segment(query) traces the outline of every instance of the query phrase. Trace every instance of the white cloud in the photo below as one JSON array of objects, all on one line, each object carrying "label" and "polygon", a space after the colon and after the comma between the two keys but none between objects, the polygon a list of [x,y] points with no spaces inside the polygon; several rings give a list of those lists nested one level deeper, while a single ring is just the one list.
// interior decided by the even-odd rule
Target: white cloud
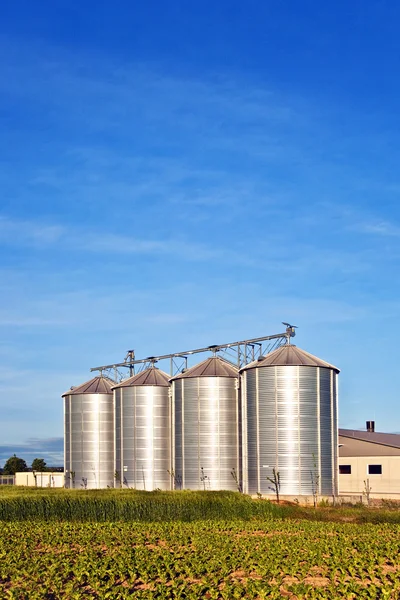
[{"label": "white cloud", "polygon": [[[331,104],[320,111],[309,97],[304,102],[291,92],[285,95],[234,74],[230,81],[216,73],[205,80],[167,76],[155,66],[131,64],[118,69],[109,58],[62,52],[61,48],[33,47],[0,38],[0,61],[3,65],[0,90],[15,108],[29,106],[29,125],[5,133],[7,168],[0,173],[2,192],[10,207],[0,220],[4,267],[1,272],[0,323],[3,337],[2,364],[34,364],[38,373],[13,370],[0,379],[10,421],[2,427],[1,436],[9,433],[11,418],[16,435],[28,437],[32,429],[30,407],[34,407],[39,436],[62,426],[61,408],[59,396],[70,385],[87,379],[89,366],[123,358],[125,348],[137,345],[138,356],[241,339],[279,330],[282,318],[299,325],[299,344],[313,330],[313,344],[325,343],[321,331],[340,332],[339,348],[358,342],[353,353],[361,357],[363,343],[358,341],[361,320],[378,321],[377,313],[397,323],[399,307],[388,303],[387,296],[397,294],[397,280],[387,266],[397,268],[399,255],[382,247],[396,244],[400,228],[384,214],[384,194],[374,180],[359,186],[364,164],[373,164],[363,149],[372,146],[370,132],[343,132],[343,122],[353,123],[352,114]],[[369,202],[364,198],[372,192],[380,202]],[[79,364],[82,372],[64,374]]]},{"label": "white cloud", "polygon": [[57,224],[47,225],[35,220],[21,220],[3,216],[0,219],[0,244],[23,247],[41,247],[45,249],[61,244],[70,250],[87,251],[95,253],[114,254],[139,254],[160,255],[171,254],[178,255],[184,260],[193,260],[197,261],[208,260],[222,255],[221,250],[216,250],[200,244],[177,239],[140,239],[122,234],[112,234],[105,231],[93,231],[78,227],[66,227]]},{"label": "white cloud", "polygon": [[355,225],[354,227],[358,232],[362,233],[369,234],[386,237],[400,237],[400,226],[386,221],[378,220],[376,221],[367,222],[363,221]]},{"label": "white cloud", "polygon": [[32,220],[28,220],[14,219],[5,215],[0,215],[0,242],[13,245],[22,245],[45,246],[52,245],[58,242],[64,234],[64,229],[61,225],[47,224]]},{"label": "white cloud", "polygon": [[28,466],[31,464],[34,458],[44,458],[48,466],[63,466],[63,440],[62,436],[57,438],[31,438],[22,443],[8,444],[0,444],[0,462],[3,466],[7,459],[15,453],[18,456],[26,461]]}]

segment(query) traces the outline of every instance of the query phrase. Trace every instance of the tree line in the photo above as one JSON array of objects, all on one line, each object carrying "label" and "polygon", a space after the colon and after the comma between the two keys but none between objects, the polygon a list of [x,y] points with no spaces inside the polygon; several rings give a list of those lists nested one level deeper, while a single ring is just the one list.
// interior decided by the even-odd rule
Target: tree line
[{"label": "tree line", "polygon": [[[29,470],[25,460],[19,457],[18,458],[15,454],[7,460],[1,472],[5,475],[15,475],[16,472],[24,472]],[[31,468],[34,471],[43,472],[47,471],[46,462],[41,458],[36,458],[32,461]]]}]

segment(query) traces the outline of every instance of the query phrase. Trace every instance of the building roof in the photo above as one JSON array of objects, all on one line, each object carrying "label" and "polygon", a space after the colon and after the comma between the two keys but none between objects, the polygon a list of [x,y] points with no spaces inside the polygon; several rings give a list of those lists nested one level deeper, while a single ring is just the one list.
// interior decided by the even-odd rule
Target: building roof
[{"label": "building roof", "polygon": [[171,379],[171,381],[173,380],[185,378],[208,377],[227,377],[238,378],[238,369],[230,362],[217,356],[213,356],[188,369]]},{"label": "building roof", "polygon": [[282,366],[301,366],[322,367],[331,369],[339,373],[340,371],[337,367],[293,345],[287,345],[289,344],[279,347],[279,348],[263,357],[246,365],[242,370],[245,370],[259,367]]},{"label": "building roof", "polygon": [[123,381],[117,385],[114,384],[113,389],[124,387],[143,386],[149,386],[170,387],[169,378],[171,377],[161,370],[153,366],[152,366],[147,369]]},{"label": "building roof", "polygon": [[97,376],[92,379],[84,383],[77,387],[73,387],[62,395],[62,397],[71,395],[92,394],[112,394],[112,387],[115,386],[115,381],[107,377],[101,376]]},{"label": "building roof", "polygon": [[350,429],[339,429],[339,436],[355,439],[381,445],[390,446],[396,448],[400,448],[400,434],[392,433],[386,433],[374,432],[362,431]]}]

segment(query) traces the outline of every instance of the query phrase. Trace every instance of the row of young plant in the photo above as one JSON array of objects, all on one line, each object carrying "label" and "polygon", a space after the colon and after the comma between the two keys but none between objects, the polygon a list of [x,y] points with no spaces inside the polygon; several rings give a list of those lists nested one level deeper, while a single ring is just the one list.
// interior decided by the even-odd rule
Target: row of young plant
[{"label": "row of young plant", "polygon": [[142,598],[231,599],[239,598],[276,600],[285,597],[301,599],[324,599],[329,598],[398,600],[400,593],[400,546],[399,527],[392,525],[362,525],[283,521],[268,519],[258,519],[254,521],[225,520],[190,523],[34,523],[4,523],[0,531],[0,598],[48,598],[73,600],[80,598]]}]

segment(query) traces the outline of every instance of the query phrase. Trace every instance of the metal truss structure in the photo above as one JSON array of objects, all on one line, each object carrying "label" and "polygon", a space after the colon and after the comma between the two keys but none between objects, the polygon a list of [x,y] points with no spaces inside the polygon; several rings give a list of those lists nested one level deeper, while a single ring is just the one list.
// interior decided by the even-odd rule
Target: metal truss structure
[{"label": "metal truss structure", "polygon": [[[169,370],[172,377],[181,372],[188,367],[188,357],[195,354],[212,352],[215,356],[217,352],[223,358],[240,368],[266,354],[285,344],[290,344],[291,338],[295,336],[295,331],[296,327],[287,323],[282,323],[287,326],[285,332],[272,335],[218,345],[213,345],[206,347],[169,354],[148,357],[143,359],[136,359],[134,350],[129,350],[123,362],[91,368],[91,371],[100,371],[101,374],[108,376],[116,381],[121,381],[126,378],[135,374],[135,367],[140,372],[160,361],[169,361]],[[121,372],[121,369],[129,369],[129,376],[125,372]]]}]

